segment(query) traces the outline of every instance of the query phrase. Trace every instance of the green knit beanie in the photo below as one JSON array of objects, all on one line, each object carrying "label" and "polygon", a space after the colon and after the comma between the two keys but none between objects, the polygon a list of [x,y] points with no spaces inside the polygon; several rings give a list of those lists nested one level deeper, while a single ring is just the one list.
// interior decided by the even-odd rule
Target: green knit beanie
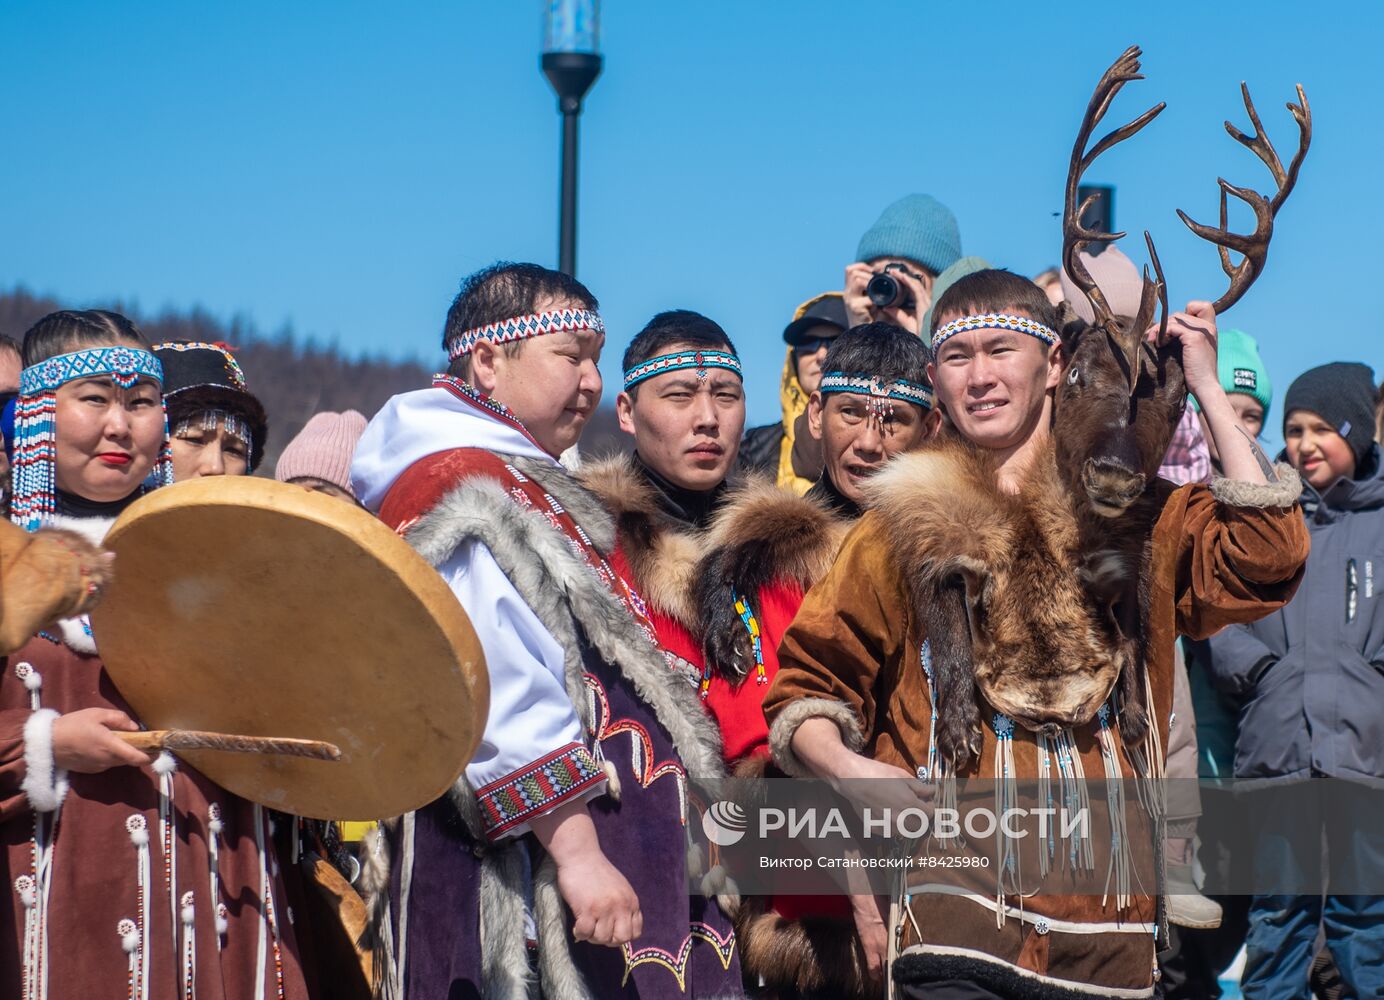
[{"label": "green knit beanie", "polygon": [[938,275],[961,257],[961,241],[957,220],[951,211],[931,196],[924,194],[910,194],[889,205],[874,224],[860,239],[855,261],[864,262],[883,257],[898,257],[916,262]]},{"label": "green knit beanie", "polygon": [[[1220,384],[1227,394],[1238,393],[1251,396],[1263,407],[1265,423],[1267,422],[1273,396],[1272,386],[1254,338],[1238,329],[1223,329],[1218,332],[1218,373]],[[1199,410],[1193,397],[1194,407]]]}]

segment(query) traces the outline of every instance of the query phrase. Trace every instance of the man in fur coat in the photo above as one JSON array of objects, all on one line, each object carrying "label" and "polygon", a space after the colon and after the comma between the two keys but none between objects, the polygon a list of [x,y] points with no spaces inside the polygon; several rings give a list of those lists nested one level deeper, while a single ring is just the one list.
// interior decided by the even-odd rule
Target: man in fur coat
[{"label": "man in fur coat", "polygon": [[620,427],[635,439],[634,453],[584,465],[579,476],[616,518],[617,546],[611,565],[640,591],[663,648],[676,656],[691,685],[701,682],[703,659],[694,599],[695,571],[704,550],[707,525],[728,494],[727,476],[735,466],[746,411],[741,369],[736,349],[723,329],[709,318],[687,310],[671,310],[655,316],[631,342],[623,354],[623,389],[615,400]]},{"label": "man in fur coat", "polygon": [[469,614],[486,655],[492,697],[480,748],[451,794],[395,822],[367,853],[377,955],[392,995],[417,998],[465,996],[527,1000],[535,975],[544,997],[579,999],[741,996],[735,936],[713,901],[690,895],[686,881],[689,796],[715,794],[723,774],[716,731],[699,710],[694,689],[670,668],[639,595],[611,566],[614,526],[595,498],[567,474],[556,458],[576,443],[602,392],[597,362],[605,337],[594,297],[573,278],[529,264],[500,264],[469,277],[449,311],[444,338],[451,366],[429,389],[394,397],[369,426],[356,451],[352,474],[356,495],[436,565]]},{"label": "man in fur coat", "polygon": [[[899,460],[871,483],[871,504],[826,577],[812,588],[780,648],[780,669],[764,703],[774,758],[786,772],[826,779],[889,778],[921,786],[936,781],[934,706],[922,606],[910,582],[926,574],[919,557],[959,505],[978,504],[977,517],[987,516],[1016,495],[1067,502],[1055,468],[1049,433],[1056,389],[1065,371],[1052,305],[1031,281],[988,269],[958,280],[938,301],[933,320],[931,380],[956,432],[975,449],[928,450]],[[1161,763],[1171,709],[1174,636],[1205,636],[1232,622],[1254,620],[1285,604],[1300,579],[1308,541],[1295,505],[1299,488],[1297,475],[1283,466],[1270,483],[1236,421],[1217,379],[1213,315],[1202,302],[1171,318],[1169,334],[1180,341],[1187,386],[1197,396],[1224,462],[1225,477],[1206,486],[1157,484],[1147,638],[1148,739],[1138,747],[1127,745],[1105,715],[1054,737],[1088,774],[1138,775],[1134,762]],[[883,911],[856,920],[872,966],[883,965],[891,943],[898,949],[892,972],[897,996],[954,998],[1123,996],[1152,997],[1157,900],[1140,884],[1117,896],[1016,895],[979,892],[935,891],[911,874],[898,927],[887,928]],[[1039,735],[982,704],[975,753],[964,774],[1000,778],[999,761],[1017,778],[1039,777]],[[1051,637],[1056,644],[1075,641],[1060,623]],[[1046,559],[1036,551],[1013,553],[1016,561]],[[1028,602],[1054,602],[1054,594],[1033,593]],[[1022,690],[1023,677],[1007,678]]]},{"label": "man in fur coat", "polygon": [[[847,531],[864,510],[866,484],[893,457],[920,447],[937,432],[941,416],[934,412],[926,376],[927,354],[922,342],[903,328],[883,322],[855,327],[835,339],[825,358],[821,385],[808,398],[808,431],[822,443],[824,472],[803,497],[755,480],[732,489],[711,524],[695,576],[698,630],[706,648],[703,695],[722,732],[728,763],[768,757],[768,727],[762,712],[762,699],[778,669],[778,647],[806,592],[827,571]],[[747,615],[756,622],[753,634],[744,620]]]},{"label": "man in fur coat", "polygon": [[[809,398],[807,426],[824,450],[825,470],[804,498],[758,479],[732,485],[727,482],[745,409],[735,349],[719,325],[692,312],[674,311],[657,315],[628,346],[623,361],[626,388],[616,400],[621,426],[636,439],[635,454],[586,467],[581,476],[616,516],[619,545],[612,565],[640,589],[663,645],[686,662],[723,737],[726,760],[740,777],[760,777],[768,764],[768,732],[760,702],[778,667],[777,646],[810,585],[824,574],[864,501],[863,484],[893,456],[921,445],[937,428],[926,380],[927,353],[918,337],[888,323],[867,324],[838,337],[826,357],[827,384]],[[862,960],[851,931],[849,904],[843,897],[746,898],[736,918],[747,980],[786,995],[866,996]]]}]

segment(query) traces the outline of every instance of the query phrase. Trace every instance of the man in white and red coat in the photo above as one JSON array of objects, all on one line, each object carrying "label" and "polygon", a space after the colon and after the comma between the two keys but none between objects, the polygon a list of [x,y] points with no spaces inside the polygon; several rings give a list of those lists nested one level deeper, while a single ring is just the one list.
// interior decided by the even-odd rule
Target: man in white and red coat
[{"label": "man in white and red coat", "polygon": [[603,330],[594,297],[575,279],[534,265],[506,263],[467,278],[449,313],[444,338],[452,366],[427,389],[394,397],[371,423],[358,447],[351,475],[357,496],[436,565],[469,614],[486,655],[492,700],[480,748],[451,794],[393,823],[372,848],[368,881],[380,967],[402,997],[476,996],[526,998],[535,973],[545,997],[732,997],[742,995],[734,935],[714,902],[689,895],[687,841],[691,794],[714,794],[723,775],[716,729],[701,713],[694,687],[668,664],[639,595],[611,568],[614,523],[556,459],[576,442],[599,400]]}]

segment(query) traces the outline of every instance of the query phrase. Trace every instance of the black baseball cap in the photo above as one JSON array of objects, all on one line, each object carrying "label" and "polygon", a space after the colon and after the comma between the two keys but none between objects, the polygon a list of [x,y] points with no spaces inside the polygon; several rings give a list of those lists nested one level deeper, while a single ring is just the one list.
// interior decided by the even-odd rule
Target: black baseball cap
[{"label": "black baseball cap", "polygon": [[832,336],[845,332],[849,325],[845,310],[843,293],[838,292],[829,292],[817,296],[800,305],[795,312],[794,320],[783,330],[783,339],[789,346],[798,346],[810,330],[823,325],[833,326],[837,329]]}]

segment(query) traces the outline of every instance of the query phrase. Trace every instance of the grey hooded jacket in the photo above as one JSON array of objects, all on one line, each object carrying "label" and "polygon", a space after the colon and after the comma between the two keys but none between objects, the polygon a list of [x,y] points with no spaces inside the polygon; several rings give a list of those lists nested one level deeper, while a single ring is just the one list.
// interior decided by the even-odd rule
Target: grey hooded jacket
[{"label": "grey hooded jacket", "polygon": [[1301,500],[1312,540],[1305,577],[1294,599],[1284,608],[1252,625],[1228,627],[1209,641],[1208,669],[1214,685],[1241,703],[1234,769],[1236,780],[1284,779],[1323,776],[1343,778],[1384,778],[1384,470],[1377,444],[1362,463],[1368,474],[1360,480],[1340,480],[1321,494],[1305,484]]}]

